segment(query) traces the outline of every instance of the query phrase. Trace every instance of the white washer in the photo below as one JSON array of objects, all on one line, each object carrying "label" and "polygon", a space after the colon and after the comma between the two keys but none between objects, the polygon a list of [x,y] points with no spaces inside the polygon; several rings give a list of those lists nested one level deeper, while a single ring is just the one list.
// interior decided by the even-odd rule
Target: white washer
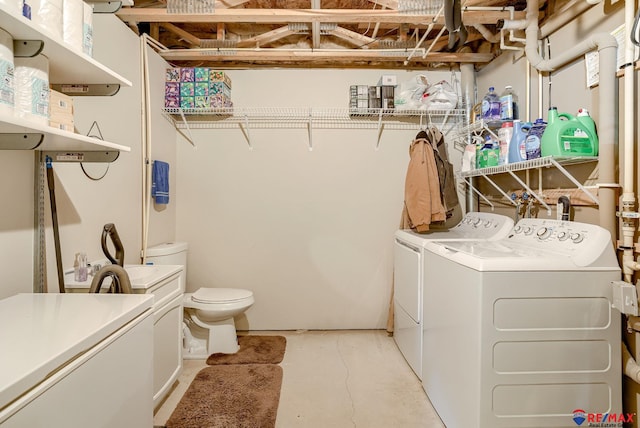
[{"label": "white washer", "polygon": [[621,413],[620,313],[612,307],[612,281],[620,280],[620,271],[609,232],[599,226],[555,220],[522,219],[505,239],[489,242],[427,242],[424,261],[426,266],[439,266],[426,277],[424,293],[423,387],[447,428],[554,427],[576,427],[577,413]]},{"label": "white washer", "polygon": [[394,338],[400,350],[418,378],[422,379],[422,293],[424,245],[427,240],[488,240],[502,238],[510,232],[513,226],[513,222],[511,218],[495,214],[479,212],[472,212],[466,214],[457,225],[447,230],[434,230],[429,233],[421,234],[408,230],[398,230],[395,235],[394,266]]}]

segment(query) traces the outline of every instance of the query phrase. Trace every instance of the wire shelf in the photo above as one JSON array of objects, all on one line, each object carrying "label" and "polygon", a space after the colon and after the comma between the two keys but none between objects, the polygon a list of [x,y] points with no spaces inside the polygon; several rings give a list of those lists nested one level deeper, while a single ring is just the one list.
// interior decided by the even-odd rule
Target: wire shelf
[{"label": "wire shelf", "polygon": [[458,122],[460,118],[465,117],[465,110],[460,109],[425,111],[427,110],[409,110],[354,108],[308,108],[286,107],[231,107],[226,108],[192,109],[164,108],[164,115],[178,128],[204,129],[211,128],[234,128],[241,125],[251,128],[300,128],[309,126],[320,129],[338,128],[367,129],[377,129],[383,125],[385,129],[416,129],[417,125],[439,125],[453,121]]},{"label": "wire shelf", "polygon": [[550,167],[557,167],[558,164],[563,165],[567,165],[590,162],[594,162],[598,161],[598,157],[565,157],[548,156],[540,158],[492,167],[481,168],[469,171],[461,172],[461,177],[470,177],[491,175],[503,173],[510,171],[516,171],[539,168]]}]

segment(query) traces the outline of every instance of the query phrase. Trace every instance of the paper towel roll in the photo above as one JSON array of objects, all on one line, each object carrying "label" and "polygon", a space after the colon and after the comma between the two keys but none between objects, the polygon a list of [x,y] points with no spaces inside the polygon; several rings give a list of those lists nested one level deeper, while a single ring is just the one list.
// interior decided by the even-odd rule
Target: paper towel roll
[{"label": "paper towel roll", "polygon": [[31,12],[33,21],[41,28],[49,33],[62,39],[63,35],[63,0],[35,0],[32,5]]},{"label": "paper towel roll", "polygon": [[14,93],[14,69],[13,46],[13,40],[11,35],[7,32],[1,29],[0,30],[0,114],[13,114],[15,102]]},{"label": "paper towel roll", "polygon": [[83,52],[84,19],[84,2],[81,0],[63,0],[63,38],[65,42],[73,47],[73,49],[79,52]]},{"label": "paper towel roll", "polygon": [[83,30],[83,52],[88,55],[92,57],[93,55],[93,6],[83,2],[84,4],[83,9],[84,13],[83,22],[84,23]]},{"label": "paper towel roll", "polygon": [[39,55],[31,58],[15,58],[15,114],[20,117],[46,125],[48,125],[49,109],[49,81],[48,77],[49,63],[48,59],[43,55]]}]

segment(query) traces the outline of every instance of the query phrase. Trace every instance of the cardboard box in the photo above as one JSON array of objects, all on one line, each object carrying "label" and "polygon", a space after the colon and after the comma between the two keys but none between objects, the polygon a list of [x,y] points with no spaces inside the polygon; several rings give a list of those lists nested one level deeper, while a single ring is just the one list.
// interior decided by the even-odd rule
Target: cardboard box
[{"label": "cardboard box", "polygon": [[223,94],[224,95],[229,98],[231,98],[231,90],[229,86],[224,82],[216,81],[212,82],[209,82],[209,95]]},{"label": "cardboard box", "polygon": [[378,81],[378,86],[396,86],[397,84],[397,79],[396,75],[388,75],[386,74],[381,76],[379,82]]},{"label": "cardboard box", "polygon": [[73,116],[73,98],[70,96],[61,93],[54,90],[50,90],[49,106],[50,114],[54,113],[67,114]]},{"label": "cardboard box", "polygon": [[166,70],[165,77],[165,81],[168,82],[180,82],[180,68],[167,68]]},{"label": "cardboard box", "polygon": [[195,81],[195,89],[194,93],[196,97],[205,97],[209,95],[210,91],[209,87],[210,83],[208,82],[197,81],[196,83]]},{"label": "cardboard box", "polygon": [[187,109],[191,109],[195,108],[195,97],[193,96],[187,96],[183,97],[180,97],[180,108]]},{"label": "cardboard box", "polygon": [[195,82],[208,82],[210,79],[210,69],[206,67],[196,67],[194,70],[194,78]]},{"label": "cardboard box", "polygon": [[165,82],[165,97],[179,97],[180,93],[180,84],[177,82]]},{"label": "cardboard box", "polygon": [[165,96],[165,108],[180,108],[180,97],[178,96]]},{"label": "cardboard box", "polygon": [[222,108],[233,107],[233,103],[231,101],[230,97],[228,97],[224,94],[217,94],[213,95],[209,96],[210,107],[213,108]]},{"label": "cardboard box", "polygon": [[75,128],[73,123],[63,123],[50,120],[49,122],[49,126],[50,126],[57,129],[63,130],[69,132],[75,132]]},{"label": "cardboard box", "polygon": [[191,67],[184,67],[180,68],[180,82],[195,82],[195,68]]},{"label": "cardboard box", "polygon": [[232,87],[232,85],[230,77],[224,72],[215,70],[211,69],[213,70],[210,70],[209,81],[212,82],[224,82],[228,87],[230,90]]},{"label": "cardboard box", "polygon": [[195,96],[195,82],[181,82],[180,85],[180,97],[191,97]]}]

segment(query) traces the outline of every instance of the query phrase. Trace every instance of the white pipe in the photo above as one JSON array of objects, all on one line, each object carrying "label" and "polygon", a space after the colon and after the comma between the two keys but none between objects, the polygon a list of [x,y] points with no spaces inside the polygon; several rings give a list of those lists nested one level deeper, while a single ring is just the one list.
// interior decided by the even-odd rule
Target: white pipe
[{"label": "white pipe", "polygon": [[[599,74],[600,86],[598,127],[599,131],[599,149],[600,153],[599,166],[599,181],[605,183],[615,183],[615,123],[616,99],[616,64],[617,42],[613,35],[606,33],[598,33],[582,41],[567,51],[562,53],[554,58],[546,60],[542,58],[538,51],[538,0],[528,0],[526,12],[527,23],[525,53],[532,66],[541,71],[552,71],[578,58],[582,55],[595,49],[599,51]],[[607,186],[599,188],[600,210],[600,225],[609,231],[614,242],[617,236],[616,217],[616,189]]]},{"label": "white pipe", "polygon": [[635,360],[631,355],[625,343],[622,341],[622,359],[623,367],[625,375],[637,383],[640,383],[640,367]]},{"label": "white pipe", "polygon": [[474,24],[473,26],[483,37],[483,38],[492,43],[496,43],[500,41],[500,37],[499,34],[493,34],[485,25],[481,24]]},{"label": "white pipe", "polygon": [[142,88],[143,136],[142,140],[143,186],[143,193],[142,197],[143,201],[142,242],[141,254],[140,255],[142,264],[146,264],[146,252],[148,244],[148,239],[151,205],[151,187],[152,183],[151,170],[151,120],[150,109],[151,103],[150,99],[149,64],[148,65],[147,42],[148,36],[145,32],[141,38],[142,76]]},{"label": "white pipe", "polygon": [[634,243],[637,224],[636,219],[632,217],[625,217],[624,213],[635,212],[634,173],[634,145],[635,131],[634,127],[635,117],[635,80],[634,75],[635,71],[633,66],[634,60],[634,47],[629,36],[634,22],[634,8],[635,2],[625,1],[625,22],[626,40],[624,54],[624,62],[629,65],[624,67],[624,125],[622,149],[624,170],[622,184],[622,223],[623,273],[625,281],[632,282],[633,271],[638,269],[638,264],[634,262]]}]

